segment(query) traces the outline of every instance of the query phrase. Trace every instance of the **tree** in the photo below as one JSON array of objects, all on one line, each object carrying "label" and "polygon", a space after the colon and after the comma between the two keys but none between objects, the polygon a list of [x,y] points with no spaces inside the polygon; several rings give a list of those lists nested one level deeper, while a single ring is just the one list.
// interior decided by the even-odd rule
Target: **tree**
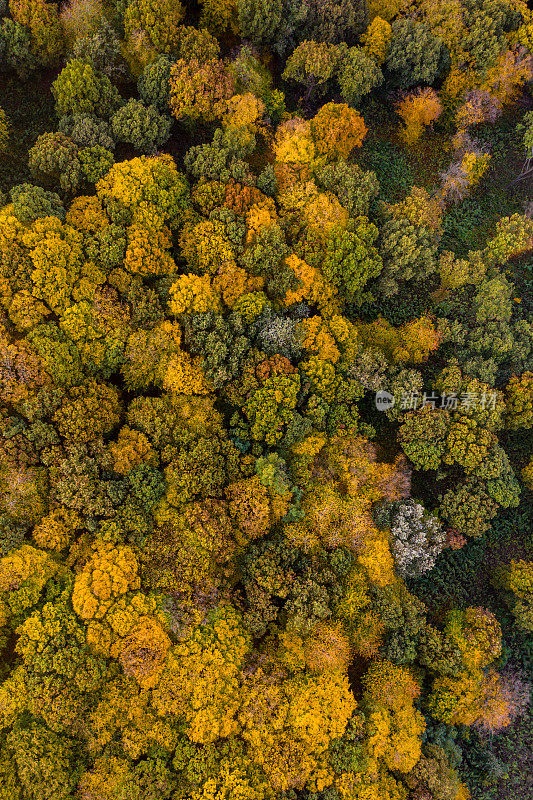
[{"label": "tree", "polygon": [[434,717],[450,724],[476,725],[489,732],[498,730],[509,725],[511,721],[512,706],[509,695],[498,674],[492,670],[484,673],[480,670],[464,671],[457,677],[440,677],[435,680],[429,700],[429,707]]},{"label": "tree", "polygon": [[139,101],[132,98],[116,112],[111,121],[111,126],[115,140],[132,144],[136,150],[147,153],[152,153],[161,146],[165,144],[170,134],[171,119],[160,114],[154,106],[145,106]]},{"label": "tree", "polygon": [[124,546],[115,547],[111,544],[103,542],[97,542],[93,545],[91,557],[75,580],[73,589],[72,604],[75,612],[82,620],[101,619],[111,607],[117,598],[125,594],[129,589],[138,589],[140,585],[140,580],[138,576],[138,563],[131,548]]},{"label": "tree", "polygon": [[239,31],[242,37],[256,44],[271,42],[274,38],[282,17],[283,9],[282,0],[239,0],[236,4],[237,10]]},{"label": "tree", "polygon": [[242,627],[242,622],[237,612],[230,607],[221,606],[210,614],[204,624],[196,627],[185,641],[174,648],[164,670],[161,680],[153,695],[154,707],[160,716],[185,716],[189,738],[194,742],[209,743],[220,737],[226,737],[239,729],[235,718],[239,705],[239,686],[238,677],[244,657],[250,646],[249,639]]},{"label": "tree", "polygon": [[381,232],[381,254],[383,259],[384,267],[378,286],[381,292],[386,296],[391,296],[399,292],[399,281],[407,281],[414,278],[421,280],[434,272],[436,268],[436,241],[438,237],[434,230],[420,220],[416,222],[403,215],[386,220]]},{"label": "tree", "polygon": [[38,67],[38,60],[32,49],[31,36],[29,28],[25,25],[19,23],[10,18],[3,17],[0,26],[0,40],[2,51],[2,60],[8,68],[15,71],[19,78],[24,79]]},{"label": "tree", "polygon": [[346,298],[347,302],[360,304],[364,297],[362,292],[363,288],[368,281],[379,274],[382,268],[382,262],[374,243],[378,235],[378,230],[367,218],[361,216],[350,222],[345,230],[334,228],[326,241],[326,246],[322,266],[322,270],[325,276]]},{"label": "tree", "polygon": [[121,407],[117,390],[105,384],[99,384],[95,381],[90,381],[86,385],[70,389],[62,404],[54,416],[54,421],[57,425],[60,435],[69,441],[80,443],[87,442],[109,433],[119,422]]},{"label": "tree", "polygon": [[432,84],[446,70],[449,57],[447,49],[440,38],[431,33],[424,23],[405,18],[395,20],[392,24],[392,35],[390,47],[385,66],[393,85],[406,89],[421,83]]},{"label": "tree", "polygon": [[2,108],[0,108],[0,152],[4,152],[6,150],[9,139],[9,131],[8,120],[7,116]]},{"label": "tree", "polygon": [[456,531],[463,536],[477,537],[482,535],[489,529],[491,520],[496,516],[498,505],[488,493],[483,485],[471,478],[464,483],[457,491],[448,490],[440,499],[440,506],[439,511],[442,518]]},{"label": "tree", "polygon": [[175,119],[193,122],[201,121],[210,122],[222,116],[226,110],[226,102],[234,92],[234,83],[223,63],[216,59],[210,59],[202,63],[196,59],[180,59],[171,66],[170,77],[170,108]]},{"label": "tree", "polygon": [[29,166],[31,171],[36,178],[44,179],[48,183],[55,187],[59,184],[64,193],[74,193],[78,186],[80,179],[81,164],[78,157],[79,151],[75,143],[61,132],[55,133],[45,133],[38,137],[36,142],[29,152]]},{"label": "tree", "polygon": [[373,58],[380,65],[384,63],[386,59],[392,37],[392,28],[388,21],[376,15],[372,20],[365,33],[360,37],[366,53]]},{"label": "tree", "polygon": [[80,59],[71,59],[61,72],[52,85],[52,93],[56,101],[56,109],[59,116],[81,113],[92,114],[105,118],[109,118],[120,104],[120,95],[107,76],[97,72],[91,64]]},{"label": "tree", "polygon": [[[173,53],[178,38],[179,26],[185,14],[184,9],[180,2],[173,2],[166,0],[157,3],[152,0],[129,0],[124,15],[124,26],[126,37],[130,37],[140,32],[146,37],[148,46],[154,51],[154,56],[161,53]],[[150,60],[156,60],[153,56]]]},{"label": "tree", "polygon": [[399,432],[399,438],[405,453],[419,469],[438,469],[445,451],[446,441],[450,423],[448,411],[433,410],[430,406],[425,406],[421,411],[410,411],[406,414]]},{"label": "tree", "polygon": [[529,428],[533,426],[533,372],[528,371],[523,373],[520,377],[513,375],[510,380],[506,392],[506,424],[510,429]]},{"label": "tree", "polygon": [[338,46],[313,41],[305,40],[294,50],[286,62],[285,69],[282,76],[284,80],[290,80],[304,86],[306,90],[304,101],[308,102],[313,96],[321,96],[327,91],[339,65],[343,54],[343,49]]},{"label": "tree", "polygon": [[470,191],[480,180],[487,168],[490,160],[490,155],[476,151],[472,151],[464,154],[460,160],[452,163],[447,171],[441,174],[442,182],[442,187],[441,192],[444,201],[450,202],[458,202],[466,197]]},{"label": "tree", "polygon": [[78,154],[82,172],[86,180],[90,183],[95,184],[107,174],[115,162],[113,155],[109,150],[99,145],[81,149]]},{"label": "tree", "polygon": [[58,564],[46,553],[28,544],[22,544],[20,548],[12,551],[0,560],[0,592],[4,597],[10,612],[16,616],[35,605],[38,601],[45,584],[58,570]]},{"label": "tree", "polygon": [[399,102],[396,108],[398,113],[402,118],[405,124],[402,134],[407,144],[412,145],[419,139],[422,134],[424,129],[438,118],[442,110],[442,106],[437,94],[434,90],[426,88],[416,90],[408,94],[403,100]]},{"label": "tree", "polygon": [[77,145],[82,148],[98,146],[104,147],[108,150],[113,150],[115,145],[109,124],[104,120],[100,119],[92,114],[79,113],[71,115],[63,116],[60,121],[59,126],[59,130],[69,138]]},{"label": "tree", "polygon": [[381,521],[389,524],[392,537],[391,551],[400,574],[410,576],[419,576],[432,569],[438,555],[447,545],[447,537],[442,527],[436,517],[427,513],[423,506],[410,500],[394,504],[389,508],[385,508]]},{"label": "tree", "polygon": [[10,731],[8,739],[8,747],[13,753],[18,775],[24,792],[30,797],[56,798],[60,800],[66,800],[74,789],[81,771],[80,765],[76,763],[75,748],[75,741],[50,731],[46,726],[33,723],[29,728]]},{"label": "tree", "polygon": [[235,34],[239,33],[237,10],[237,2],[234,0],[202,0],[202,10],[200,18],[200,25],[210,31],[213,35],[220,36],[227,32]]},{"label": "tree", "polygon": [[59,62],[64,48],[63,32],[58,17],[56,4],[48,3],[44,0],[10,0],[9,9],[15,23],[29,27],[31,42],[31,48],[34,54],[43,66],[54,66]]},{"label": "tree", "polygon": [[162,55],[157,60],[153,61],[146,66],[138,81],[137,85],[140,97],[145,105],[155,107],[158,112],[164,113],[169,111],[171,61],[167,55]]},{"label": "tree", "polygon": [[496,573],[496,584],[512,594],[511,606],[518,625],[524,631],[533,631],[533,564],[524,560],[512,560],[509,564],[498,569]]},{"label": "tree", "polygon": [[39,218],[49,216],[56,216],[63,222],[65,218],[65,210],[59,197],[56,193],[47,191],[38,186],[27,183],[16,185],[12,188],[10,194],[13,205],[13,212],[19,221],[26,224],[30,224]]},{"label": "tree", "polygon": [[148,227],[160,228],[166,223],[172,228],[178,225],[189,202],[189,187],[183,175],[177,171],[174,160],[168,155],[149,157],[144,156],[115,164],[107,174],[96,186],[97,193],[111,218],[121,223],[146,223]]},{"label": "tree", "polygon": [[375,88],[381,85],[383,81],[383,75],[379,66],[374,59],[359,47],[351,47],[343,58],[339,66],[338,81],[343,99],[351,105],[356,106],[360,104],[361,100]]},{"label": "tree", "polygon": [[303,24],[302,37],[313,41],[340,44],[346,41],[350,42],[364,29],[366,22],[366,8],[364,4],[358,1],[354,2],[350,0],[328,0],[324,3],[317,0],[311,0]]},{"label": "tree", "polygon": [[219,310],[219,301],[211,286],[211,283],[208,276],[197,276],[191,274],[180,276],[176,282],[171,285],[170,292],[171,297],[170,310],[177,315],[183,314],[202,313]]},{"label": "tree", "polygon": [[105,75],[112,81],[123,79],[125,72],[125,66],[117,34],[105,16],[102,14],[95,29],[83,35],[77,36],[72,47],[72,57],[92,64],[96,71]]},{"label": "tree", "polygon": [[97,28],[103,14],[102,4],[98,0],[89,2],[80,2],[80,0],[71,0],[68,4],[61,9],[60,17],[65,37],[70,49],[77,38],[87,36],[94,32]]},{"label": "tree", "polygon": [[318,156],[324,155],[328,160],[340,158],[346,160],[354,148],[360,147],[367,130],[362,119],[358,113],[344,104],[326,103],[319,111],[311,121],[311,130],[315,144],[315,151]]}]

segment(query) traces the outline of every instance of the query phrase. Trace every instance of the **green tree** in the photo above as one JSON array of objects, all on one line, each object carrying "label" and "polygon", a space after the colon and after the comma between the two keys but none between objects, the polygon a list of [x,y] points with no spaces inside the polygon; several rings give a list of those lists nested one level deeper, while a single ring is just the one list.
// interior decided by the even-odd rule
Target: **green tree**
[{"label": "green tree", "polygon": [[365,49],[358,47],[352,47],[341,61],[338,76],[338,81],[343,99],[351,105],[357,106],[366,95],[383,83],[383,75],[379,66],[373,58],[366,54]]}]

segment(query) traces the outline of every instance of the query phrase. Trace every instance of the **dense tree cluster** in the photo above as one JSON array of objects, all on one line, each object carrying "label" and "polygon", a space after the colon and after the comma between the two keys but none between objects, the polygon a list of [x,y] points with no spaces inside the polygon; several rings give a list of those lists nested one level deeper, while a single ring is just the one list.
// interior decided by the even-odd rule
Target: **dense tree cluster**
[{"label": "dense tree cluster", "polygon": [[[524,711],[528,684],[501,671],[510,655],[501,621],[512,616],[518,637],[533,632],[533,563],[525,547],[491,569],[492,586],[503,600],[500,616],[472,600],[430,606],[416,591],[444,559],[482,539],[500,517],[533,489],[532,453],[511,457],[512,443],[533,428],[533,320],[512,265],[533,250],[533,222],[529,209],[500,216],[481,246],[457,253],[450,244],[450,219],[492,164],[482,128],[498,119],[533,79],[533,14],[521,0],[422,0],[418,3],[347,0],[201,0],[200,10],[173,0],[123,0],[119,2],[10,0],[0,21],[0,68],[28,81],[48,76],[58,124],[31,141],[25,178],[0,197],[0,800],[469,800],[452,739],[506,730]],[[397,145],[413,155],[431,135],[447,136],[446,171],[391,193],[386,173],[365,159],[375,140],[376,99],[389,103]],[[0,107],[0,159],[11,143],[10,118]],[[383,411],[375,402],[376,393],[394,400]],[[530,111],[522,122],[527,150]]]}]

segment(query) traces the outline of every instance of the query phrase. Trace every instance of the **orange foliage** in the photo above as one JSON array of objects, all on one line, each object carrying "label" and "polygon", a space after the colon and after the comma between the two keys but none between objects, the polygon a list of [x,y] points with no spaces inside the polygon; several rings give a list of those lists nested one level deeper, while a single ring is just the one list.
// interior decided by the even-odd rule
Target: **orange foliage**
[{"label": "orange foliage", "polygon": [[418,88],[406,95],[404,99],[397,104],[396,108],[398,113],[406,125],[402,131],[402,135],[408,145],[412,145],[419,139],[423,132],[424,128],[434,122],[440,115],[442,111],[442,106],[437,94],[432,88]]}]

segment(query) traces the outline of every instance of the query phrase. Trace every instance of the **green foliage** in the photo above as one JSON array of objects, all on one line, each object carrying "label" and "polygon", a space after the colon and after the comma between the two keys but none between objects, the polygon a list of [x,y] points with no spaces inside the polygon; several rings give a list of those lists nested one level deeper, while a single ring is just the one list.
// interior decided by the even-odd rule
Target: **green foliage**
[{"label": "green foliage", "polygon": [[[60,9],[44,0],[12,0],[0,24],[1,105],[9,126],[0,173],[0,430],[0,800],[83,797],[92,800],[348,800],[466,800],[457,769],[471,786],[473,800],[505,800],[525,761],[527,673],[532,667],[530,464],[533,356],[529,268],[533,231],[525,180],[514,180],[529,143],[530,114],[508,108],[529,79],[530,19],[523,4],[488,0],[397,7],[340,0],[204,0],[199,13],[171,0],[81,1]],[[445,113],[423,140],[406,150],[384,89],[401,90],[434,85]],[[451,161],[491,148],[491,166],[471,197],[448,209],[439,174]],[[382,410],[374,393],[389,391],[395,404]],[[496,732],[478,737],[480,725]]]},{"label": "green foliage", "polygon": [[404,90],[421,83],[432,84],[445,71],[449,62],[448,51],[440,38],[431,33],[423,23],[408,19],[397,19],[392,24],[392,40],[385,64],[393,84]]},{"label": "green foliage", "polygon": [[116,112],[111,121],[111,126],[114,138],[118,142],[123,142],[131,144],[139,151],[145,153],[154,153],[160,146],[165,144],[169,136],[172,123],[170,117],[161,115],[153,105],[146,106],[138,100],[131,99]]},{"label": "green foliage", "polygon": [[112,81],[123,79],[125,74],[125,67],[120,46],[120,41],[115,30],[106,17],[101,15],[97,29],[77,37],[72,48],[72,58],[90,63],[96,72],[104,74]]},{"label": "green foliage", "polygon": [[343,99],[348,103],[354,106],[358,106],[362,99],[374,89],[383,83],[383,75],[379,66],[374,59],[367,55],[361,47],[352,47],[342,60],[339,72],[339,85]]},{"label": "green foliage", "polygon": [[100,145],[94,145],[94,146],[81,149],[79,152],[79,158],[83,174],[89,183],[95,184],[108,173],[114,163],[114,158],[112,152]]},{"label": "green foliage", "polygon": [[14,70],[21,79],[27,78],[30,73],[37,69],[38,63],[37,59],[32,50],[31,43],[31,36],[28,27],[21,24],[7,17],[3,17],[0,26],[0,46],[2,54],[2,60],[9,69]]},{"label": "green foliage", "polygon": [[170,86],[169,86],[171,62],[168,56],[163,55],[146,66],[138,81],[138,89],[140,97],[146,106],[150,106],[154,107],[161,113],[168,113],[169,109]]},{"label": "green foliage", "polygon": [[283,9],[282,0],[238,0],[237,7],[239,32],[244,39],[257,44],[270,42],[274,37],[282,17]]},{"label": "green foliage", "polygon": [[23,223],[30,224],[40,217],[55,216],[64,222],[65,216],[65,210],[59,197],[56,193],[47,191],[38,186],[30,184],[21,184],[12,188],[10,194],[13,205],[13,210],[18,220]]},{"label": "green foliage", "polygon": [[84,113],[109,118],[120,104],[120,96],[116,88],[105,74],[97,72],[90,62],[77,58],[68,62],[52,86],[52,92],[56,102],[56,109],[59,116]]},{"label": "green foliage", "polygon": [[82,113],[64,116],[60,119],[59,126],[59,130],[72,140],[75,144],[82,148],[98,146],[103,147],[109,150],[113,150],[115,145],[111,132],[111,129],[108,123],[92,114],[80,114]]},{"label": "green foliage", "polygon": [[34,176],[54,187],[59,185],[64,193],[74,193],[78,187],[80,176],[80,162],[78,156],[78,149],[74,142],[62,133],[44,133],[39,137],[29,153],[29,167]]},{"label": "green foliage", "polygon": [[378,235],[378,229],[365,217],[359,216],[344,230],[336,230],[328,237],[327,246],[322,264],[322,269],[327,279],[333,283],[346,298],[347,302],[354,304],[360,304],[365,298],[362,291],[367,282],[378,275],[382,268],[382,262],[374,243]]}]

